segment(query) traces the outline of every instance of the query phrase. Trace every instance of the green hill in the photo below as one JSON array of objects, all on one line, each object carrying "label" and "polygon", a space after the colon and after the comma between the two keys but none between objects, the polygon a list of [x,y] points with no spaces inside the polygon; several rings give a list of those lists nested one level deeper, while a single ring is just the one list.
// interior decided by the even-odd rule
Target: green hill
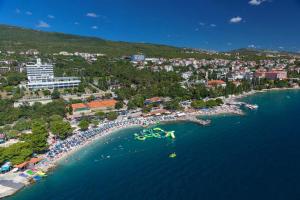
[{"label": "green hill", "polygon": [[[112,57],[136,54],[141,53],[145,54],[150,57],[178,57],[185,58],[189,57],[200,58],[231,58],[221,53],[214,53],[201,50],[179,48],[165,45],[142,43],[135,43],[112,41],[94,37],[89,37],[53,32],[48,32],[35,30],[13,26],[5,25],[0,25],[0,50],[9,50],[18,52],[32,49],[36,49],[44,54],[53,53],[57,53],[61,51],[76,52],[102,53]],[[243,59],[248,59],[248,60],[265,58],[266,54],[273,54],[275,55],[279,54],[288,56],[299,55],[299,54],[287,52],[278,52],[263,50],[245,48],[231,51],[228,53],[238,53],[243,56]]]},{"label": "green hill", "polygon": [[25,51],[29,49],[36,49],[44,53],[56,53],[62,51],[77,52],[103,53],[109,56],[116,56],[129,55],[139,53],[143,53],[149,56],[184,57],[186,56],[183,49],[164,45],[149,44],[139,43],[117,42],[102,39],[93,37],[88,37],[52,32],[47,32],[28,29],[12,26],[4,25],[0,25],[0,50]]}]

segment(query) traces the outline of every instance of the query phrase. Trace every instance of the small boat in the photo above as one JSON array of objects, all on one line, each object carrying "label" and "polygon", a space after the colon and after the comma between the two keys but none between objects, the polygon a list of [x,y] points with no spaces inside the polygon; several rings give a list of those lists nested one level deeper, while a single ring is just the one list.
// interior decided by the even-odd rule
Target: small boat
[{"label": "small boat", "polygon": [[170,153],[169,158],[175,158],[177,156],[175,152],[171,154]]},{"label": "small boat", "polygon": [[250,109],[253,110],[258,109],[258,105],[253,104],[255,105],[247,104],[245,106]]}]

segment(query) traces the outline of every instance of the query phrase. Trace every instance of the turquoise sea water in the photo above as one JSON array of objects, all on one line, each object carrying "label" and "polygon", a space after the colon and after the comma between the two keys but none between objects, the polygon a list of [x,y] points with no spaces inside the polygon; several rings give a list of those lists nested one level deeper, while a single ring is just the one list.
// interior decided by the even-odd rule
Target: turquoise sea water
[{"label": "turquoise sea water", "polygon": [[[134,140],[133,134],[140,129],[130,129],[121,131],[95,143],[75,154],[62,164],[45,179],[37,184],[30,186],[8,199],[13,200],[31,200],[35,199],[52,200],[128,199],[132,200],[153,199],[199,199],[203,200],[228,199],[232,200],[277,199],[287,200],[300,199],[300,91],[285,91],[260,94],[245,98],[247,102],[258,104],[260,108],[256,111],[247,111],[246,116],[224,116],[212,117],[212,126],[202,127],[192,123],[181,123],[161,125],[164,130],[176,130],[176,140],[154,139],[143,141]],[[176,151],[177,157],[172,159],[167,155]]]}]

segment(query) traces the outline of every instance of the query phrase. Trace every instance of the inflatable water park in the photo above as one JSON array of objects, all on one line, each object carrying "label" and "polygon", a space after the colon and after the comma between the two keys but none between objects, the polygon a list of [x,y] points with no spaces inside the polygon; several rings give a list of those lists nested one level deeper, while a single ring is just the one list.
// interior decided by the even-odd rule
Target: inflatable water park
[{"label": "inflatable water park", "polygon": [[146,139],[155,138],[161,139],[164,138],[168,138],[175,139],[175,131],[166,131],[158,127],[154,127],[156,128],[150,128],[144,129],[139,133],[135,133],[134,135],[136,140],[145,141]]}]

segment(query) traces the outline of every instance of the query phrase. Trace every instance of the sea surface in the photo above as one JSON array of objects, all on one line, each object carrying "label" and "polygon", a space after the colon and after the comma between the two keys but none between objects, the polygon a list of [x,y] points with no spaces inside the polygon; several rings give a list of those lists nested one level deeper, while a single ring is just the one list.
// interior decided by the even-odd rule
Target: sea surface
[{"label": "sea surface", "polygon": [[[119,131],[84,148],[64,162],[54,171],[49,173],[47,178],[34,185],[27,187],[8,200],[96,200],[117,199],[142,200],[146,199],[157,200],[163,199],[238,200],[278,200],[292,200],[300,199],[300,90],[291,90],[289,91],[276,91],[261,93],[245,98],[246,102],[259,104],[259,109],[255,111],[246,110],[246,116],[238,116],[228,115],[212,117],[212,124],[207,127],[202,127],[196,124],[188,123],[163,124],[158,126],[166,130],[174,130],[177,138],[173,141],[169,139],[151,139],[144,141],[135,140],[133,134],[141,130],[137,128]],[[174,153],[178,154],[176,158],[169,158],[169,154]]]}]

